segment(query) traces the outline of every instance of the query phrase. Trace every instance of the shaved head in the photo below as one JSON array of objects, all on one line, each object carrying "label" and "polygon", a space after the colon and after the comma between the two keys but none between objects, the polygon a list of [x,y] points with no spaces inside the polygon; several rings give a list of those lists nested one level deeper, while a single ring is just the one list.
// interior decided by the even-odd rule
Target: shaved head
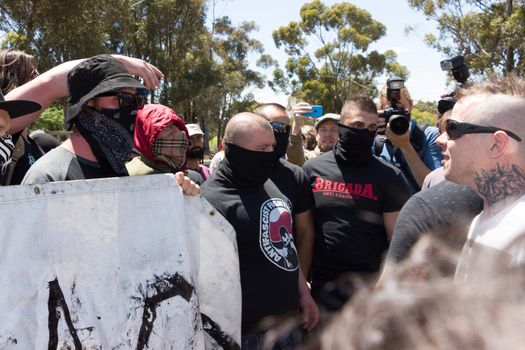
[{"label": "shaved head", "polygon": [[[525,122],[524,114],[525,110],[525,79],[512,74],[505,76],[493,76],[483,82],[466,87],[459,90],[456,96],[458,103],[468,106],[468,113],[465,114],[465,121],[493,126],[509,130],[515,133],[523,139],[524,138]],[[523,149],[525,145],[520,142],[519,147]],[[454,109],[450,118],[454,119]]]},{"label": "shaved head", "polygon": [[273,147],[275,141],[272,127],[266,119],[257,114],[249,112],[242,112],[231,118],[226,126],[224,140],[225,142],[237,145],[246,149],[257,150],[258,146],[264,145],[268,146],[268,144]]},{"label": "shaved head", "polygon": [[[512,131],[522,138],[524,138],[525,122],[525,98],[520,96],[514,96],[502,94],[488,95],[483,94],[481,95],[471,95],[464,97],[458,101],[458,109],[462,106],[467,113],[463,113],[463,121],[479,124],[492,126]],[[525,145],[522,142],[517,145],[520,149],[525,149]],[[454,108],[450,117],[455,120]]]},{"label": "shaved head", "polygon": [[286,111],[285,107],[279,104],[275,103],[266,103],[258,106],[253,110],[253,112],[263,117],[271,122],[280,122],[288,125],[290,124],[290,120]]}]

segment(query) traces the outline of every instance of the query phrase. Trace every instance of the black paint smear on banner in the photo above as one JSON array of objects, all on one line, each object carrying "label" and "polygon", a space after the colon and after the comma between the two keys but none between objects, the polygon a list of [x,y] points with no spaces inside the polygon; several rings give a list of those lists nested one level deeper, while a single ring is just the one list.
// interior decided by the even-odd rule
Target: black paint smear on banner
[{"label": "black paint smear on banner", "polygon": [[49,292],[48,309],[49,313],[48,320],[49,336],[48,349],[56,350],[58,345],[58,324],[61,317],[60,311],[57,309],[61,308],[63,313],[65,322],[72,337],[75,348],[75,350],[82,350],[82,345],[77,334],[77,330],[74,328],[69,309],[60,286],[57,279],[48,282],[50,293]]},{"label": "black paint smear on banner", "polygon": [[240,350],[240,346],[227,334],[221,330],[220,326],[205,314],[201,313],[201,317],[203,325],[203,329],[225,350]]},{"label": "black paint smear on banner", "polygon": [[[153,326],[157,316],[156,310],[162,302],[173,297],[178,296],[189,302],[195,288],[180,275],[177,273],[174,275],[165,275],[160,277],[156,276],[154,280],[147,283],[146,288],[151,291],[151,296],[144,296],[144,303],[142,321],[136,349],[142,350],[148,347],[149,338],[153,330]],[[58,346],[58,325],[61,318],[61,309],[67,326],[73,340],[75,350],[82,350],[82,345],[78,336],[77,331],[73,324],[72,318],[62,290],[57,279],[49,282],[48,319],[49,336],[48,349],[56,350]],[[229,335],[222,331],[219,325],[206,315],[201,313],[203,328],[224,350],[239,350],[240,347]],[[91,332],[95,329],[92,327],[84,328]],[[71,292],[74,293],[76,285],[74,284]],[[147,290],[144,294],[149,294]],[[78,299],[76,303],[81,303]]]},{"label": "black paint smear on banner", "polygon": [[162,301],[169,299],[176,296],[181,296],[185,301],[189,302],[194,289],[192,285],[188,282],[180,275],[177,272],[175,275],[171,275],[159,277],[155,276],[155,280],[148,283],[147,288],[154,288],[155,290],[154,296],[144,297],[144,310],[142,318],[142,324],[140,330],[136,349],[141,350],[148,346],[148,341],[153,329],[154,322],[157,316],[156,309]]}]

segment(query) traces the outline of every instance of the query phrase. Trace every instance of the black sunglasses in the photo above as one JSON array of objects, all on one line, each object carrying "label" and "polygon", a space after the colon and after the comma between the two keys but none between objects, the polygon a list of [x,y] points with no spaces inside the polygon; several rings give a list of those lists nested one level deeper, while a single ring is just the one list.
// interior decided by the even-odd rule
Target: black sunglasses
[{"label": "black sunglasses", "polygon": [[111,91],[97,95],[97,97],[108,96],[117,96],[119,103],[119,109],[126,109],[131,107],[133,109],[142,109],[147,102],[147,95],[138,93],[139,94],[134,94],[123,92]]},{"label": "black sunglasses", "polygon": [[449,119],[446,122],[445,129],[449,139],[453,140],[459,138],[465,134],[480,133],[493,133],[497,131],[503,131],[511,137],[521,143],[521,138],[512,132],[504,129],[494,127],[475,124],[459,122],[455,120]]},{"label": "black sunglasses", "polygon": [[290,126],[285,124],[281,122],[273,121],[274,122],[270,122],[275,133],[289,133],[291,128]]}]

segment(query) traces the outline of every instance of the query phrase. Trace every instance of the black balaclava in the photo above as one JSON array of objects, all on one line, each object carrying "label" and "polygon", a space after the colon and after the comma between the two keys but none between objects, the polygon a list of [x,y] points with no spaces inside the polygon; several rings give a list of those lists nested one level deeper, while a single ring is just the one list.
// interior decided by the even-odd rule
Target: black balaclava
[{"label": "black balaclava", "polygon": [[377,132],[362,128],[357,128],[346,126],[338,122],[339,140],[334,149],[336,156],[350,164],[360,164],[366,162],[372,158],[372,146],[376,133]]},{"label": "black balaclava", "polygon": [[240,188],[256,188],[263,185],[270,177],[275,161],[275,152],[250,151],[234,144],[229,143],[225,143],[225,158],[220,164],[218,169],[231,183]]}]

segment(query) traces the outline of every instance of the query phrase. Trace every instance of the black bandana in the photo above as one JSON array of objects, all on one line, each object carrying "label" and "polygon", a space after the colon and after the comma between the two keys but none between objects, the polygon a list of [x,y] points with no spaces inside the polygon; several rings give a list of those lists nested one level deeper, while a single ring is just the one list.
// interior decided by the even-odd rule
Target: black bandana
[{"label": "black bandana", "polygon": [[134,133],[134,129],[137,112],[136,106],[129,106],[128,108],[114,109],[110,109],[102,108],[96,111],[108,118],[113,120],[122,126],[126,130],[127,130],[133,139]]},{"label": "black bandana", "polygon": [[271,152],[251,151],[230,143],[225,143],[225,158],[220,164],[218,169],[234,186],[241,188],[257,188],[265,183],[270,177],[275,161],[275,152]]},{"label": "black bandana", "polygon": [[365,129],[350,127],[338,123],[339,139],[334,149],[335,155],[346,162],[352,164],[361,164],[371,159],[372,157],[372,146],[376,133],[377,132]]},{"label": "black bandana", "polygon": [[133,140],[132,135],[129,130],[122,126],[122,124],[92,108],[84,106],[77,117],[75,122],[80,133],[86,140],[98,161],[104,170],[109,174],[115,176],[125,176],[129,175],[125,166],[125,164],[130,158],[133,148]]},{"label": "black bandana", "polygon": [[1,137],[0,138],[0,175],[4,175],[6,173],[8,166],[9,165],[11,161],[11,157],[15,146],[14,145],[12,139],[10,135],[5,135]]}]

